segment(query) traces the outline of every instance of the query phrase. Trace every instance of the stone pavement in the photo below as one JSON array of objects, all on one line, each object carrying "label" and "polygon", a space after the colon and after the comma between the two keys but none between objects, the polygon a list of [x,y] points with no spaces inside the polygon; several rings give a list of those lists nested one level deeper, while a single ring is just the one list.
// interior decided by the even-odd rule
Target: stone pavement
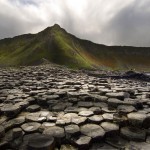
[{"label": "stone pavement", "polygon": [[150,88],[148,83],[132,80],[119,79],[119,80],[103,78],[100,78],[89,76],[81,71],[76,71],[61,67],[54,67],[47,65],[43,66],[12,68],[0,68],[0,149],[39,150],[74,150],[78,149],[83,150],[117,149],[132,150],[150,150]]}]

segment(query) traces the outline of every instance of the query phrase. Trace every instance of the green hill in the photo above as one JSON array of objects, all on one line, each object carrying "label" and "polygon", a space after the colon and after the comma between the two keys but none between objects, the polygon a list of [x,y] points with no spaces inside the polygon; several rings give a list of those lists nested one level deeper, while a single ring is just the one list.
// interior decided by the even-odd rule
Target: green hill
[{"label": "green hill", "polygon": [[89,41],[80,39],[68,33],[58,25],[56,23],[54,26],[46,28],[46,29],[36,34],[27,34],[11,38],[0,40],[0,66],[8,66],[31,65],[37,65],[42,63],[43,58],[48,60],[53,63],[67,66],[73,68],[84,68],[101,67],[106,68],[104,67],[115,69],[128,69],[133,68],[142,70],[149,70],[150,66],[150,48],[143,48],[133,47],[123,46],[125,47],[117,46],[107,46],[93,43]]}]

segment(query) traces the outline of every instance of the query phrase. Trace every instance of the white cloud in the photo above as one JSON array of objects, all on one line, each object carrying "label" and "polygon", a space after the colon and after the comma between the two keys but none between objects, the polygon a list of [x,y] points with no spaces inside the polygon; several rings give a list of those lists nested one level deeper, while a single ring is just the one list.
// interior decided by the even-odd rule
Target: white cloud
[{"label": "white cloud", "polygon": [[34,33],[38,32],[42,30],[48,26],[52,26],[53,24],[57,23],[68,31],[77,36],[81,38],[84,38],[100,43],[116,45],[125,45],[146,46],[150,46],[150,17],[149,0],[141,0],[143,1],[135,0],[128,0],[124,1],[120,0],[82,0],[0,0],[0,34],[0,38],[10,37],[21,34],[28,33]]}]

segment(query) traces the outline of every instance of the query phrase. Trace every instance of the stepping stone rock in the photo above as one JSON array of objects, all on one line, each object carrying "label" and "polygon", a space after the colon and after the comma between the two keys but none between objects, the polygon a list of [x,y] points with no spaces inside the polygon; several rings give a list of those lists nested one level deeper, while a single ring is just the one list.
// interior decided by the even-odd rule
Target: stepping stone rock
[{"label": "stepping stone rock", "polygon": [[110,133],[108,134],[113,133],[117,133],[119,130],[119,126],[116,124],[108,122],[103,122],[100,124],[103,129],[104,129],[107,134]]},{"label": "stepping stone rock", "polygon": [[48,115],[47,117],[47,121],[52,122],[56,122],[57,121],[57,117],[56,116]]},{"label": "stepping stone rock", "polygon": [[46,104],[52,107],[52,106],[56,105],[59,101],[60,100],[48,100],[50,101],[46,101]]},{"label": "stepping stone rock", "polygon": [[136,99],[135,99],[128,98],[124,99],[124,105],[131,105],[135,107],[137,109],[143,109],[143,105],[142,100]]},{"label": "stepping stone rock", "polygon": [[40,116],[42,117],[46,117],[51,113],[48,111],[40,111]]},{"label": "stepping stone rock", "polygon": [[57,124],[49,122],[45,122],[41,125],[40,129],[43,130],[49,127],[52,127],[56,125]]},{"label": "stepping stone rock", "polygon": [[19,118],[12,119],[8,121],[3,123],[3,125],[6,131],[7,130],[8,130],[15,127],[22,125],[25,121],[25,117],[21,116],[23,117],[17,117]]},{"label": "stepping stone rock", "polygon": [[123,100],[125,99],[123,98],[129,98],[130,94],[126,92],[119,92],[117,93],[106,93],[106,96],[110,98],[117,98]]},{"label": "stepping stone rock", "polygon": [[79,115],[84,117],[88,117],[94,115],[93,111],[90,111],[86,110],[88,111],[83,111],[79,112]]},{"label": "stepping stone rock", "polygon": [[66,95],[67,97],[67,92],[65,91],[59,91],[55,93],[61,98],[65,97]]},{"label": "stepping stone rock", "polygon": [[65,118],[72,119],[79,116],[77,115],[79,114],[73,113],[67,113],[62,117]]},{"label": "stepping stone rock", "polygon": [[17,106],[21,108],[19,109],[24,109],[29,106],[29,102],[25,101],[24,102],[22,98],[22,101],[15,104]]},{"label": "stepping stone rock", "polygon": [[87,93],[85,92],[86,93],[74,92],[67,92],[69,98],[73,98],[71,97],[76,98],[78,98],[80,96],[84,96],[85,95],[86,97]]},{"label": "stepping stone rock", "polygon": [[20,148],[20,149],[25,150],[27,150],[27,146],[29,141],[31,140],[29,139],[39,136],[37,135],[42,135],[39,133],[32,133],[30,134],[26,134],[23,136],[23,140],[21,145]]},{"label": "stepping stone rock", "polygon": [[29,112],[36,112],[41,110],[39,109],[41,109],[39,105],[31,105],[25,109]]},{"label": "stepping stone rock", "polygon": [[109,97],[97,95],[93,94],[95,95],[91,95],[95,102],[106,102],[108,98]]},{"label": "stepping stone rock", "polygon": [[94,114],[97,115],[101,114],[102,112],[100,107],[92,107],[88,109],[91,111],[93,111]]},{"label": "stepping stone rock", "polygon": [[124,126],[128,124],[128,120],[127,117],[121,114],[116,113],[114,114],[113,115],[113,122],[114,122],[120,125],[120,126]]},{"label": "stepping stone rock", "polygon": [[93,106],[93,103],[91,102],[78,102],[77,106],[78,104],[78,107],[84,107],[89,108]]},{"label": "stepping stone rock", "polygon": [[50,136],[46,135],[38,135],[34,137],[29,138],[31,139],[29,140],[27,145],[28,149],[29,150],[52,150],[56,147],[55,146],[54,138]]},{"label": "stepping stone rock", "polygon": [[133,113],[129,113],[127,116],[130,124],[137,127],[141,127],[143,123],[143,122],[146,118],[146,114],[135,112],[131,112]]},{"label": "stepping stone rock", "polygon": [[64,111],[64,112],[69,113],[78,113],[78,107],[67,107]]},{"label": "stepping stone rock", "polygon": [[88,120],[89,122],[97,124],[103,121],[103,119],[102,115],[94,115],[88,118]]},{"label": "stepping stone rock", "polygon": [[66,125],[68,124],[71,124],[72,119],[78,117],[78,114],[74,113],[69,113],[65,114],[62,118],[61,116],[61,120],[65,120],[64,121]]},{"label": "stepping stone rock", "polygon": [[82,97],[82,100],[88,102],[92,102],[93,100],[94,99],[90,96],[86,96]]},{"label": "stepping stone rock", "polygon": [[103,102],[95,102],[93,103],[94,107],[98,107],[103,108],[104,107],[108,107],[108,104]]},{"label": "stepping stone rock", "polygon": [[101,116],[105,119],[104,120],[108,121],[112,121],[113,119],[113,114],[111,113],[105,113]]},{"label": "stepping stone rock", "polygon": [[27,122],[42,122],[46,121],[46,117],[44,117],[40,116],[40,113],[31,113],[27,114],[25,118]]},{"label": "stepping stone rock", "polygon": [[20,137],[24,136],[23,135],[23,132],[21,128],[14,128],[12,131],[13,140],[14,139]]},{"label": "stepping stone rock", "polygon": [[36,99],[33,97],[29,97],[25,100],[29,102],[29,104],[33,104],[36,103]]},{"label": "stepping stone rock", "polygon": [[66,122],[65,124],[65,120],[61,119],[57,119],[56,124],[58,126],[65,126]]},{"label": "stepping stone rock", "polygon": [[119,112],[120,113],[125,114],[130,113],[137,110],[134,108],[136,107],[124,105],[119,105],[117,108],[117,109]]},{"label": "stepping stone rock", "polygon": [[87,119],[88,118],[79,116],[77,117],[72,118],[71,122],[77,125],[81,125],[85,123]]},{"label": "stepping stone rock", "polygon": [[146,136],[146,132],[143,130],[138,128],[132,127],[124,127],[120,129],[122,130],[120,132],[121,136],[129,140],[138,141],[145,141]]},{"label": "stepping stone rock", "polygon": [[91,137],[82,135],[81,136],[74,138],[71,139],[75,146],[78,147],[79,150],[84,150],[88,149],[91,141]]},{"label": "stepping stone rock", "polygon": [[52,111],[57,111],[55,112],[64,111],[66,107],[66,104],[60,103],[56,104],[53,108],[52,106]]},{"label": "stepping stone rock", "polygon": [[123,103],[124,102],[120,100],[115,98],[109,98],[108,101],[108,105],[110,108],[114,107],[112,108],[117,108],[119,106],[117,105],[122,105]]},{"label": "stepping stone rock", "polygon": [[89,109],[88,108],[80,107],[76,110],[78,110],[78,113],[82,111],[88,111]]},{"label": "stepping stone rock", "polygon": [[30,123],[26,123],[21,126],[21,127],[25,132],[30,133],[38,131],[38,130],[41,125],[40,123],[32,122],[28,122]]},{"label": "stepping stone rock", "polygon": [[12,105],[8,104],[9,105],[6,105],[1,108],[1,112],[5,113],[3,114],[9,117],[12,117],[16,115],[20,112],[20,107],[16,105]]},{"label": "stepping stone rock", "polygon": [[49,127],[44,130],[43,133],[45,135],[53,136],[53,137],[57,138],[61,138],[65,137],[65,135],[64,128],[56,126],[52,126],[54,127]]},{"label": "stepping stone rock", "polygon": [[48,100],[44,97],[37,97],[37,101],[40,106],[46,106],[48,104]]},{"label": "stepping stone rock", "polygon": [[47,98],[45,99],[50,100],[55,100],[59,99],[59,95],[49,95],[45,97]]},{"label": "stepping stone rock", "polygon": [[81,126],[80,130],[82,134],[83,134],[92,138],[92,139],[103,138],[103,137],[105,134],[105,132],[103,128],[98,125],[94,124],[88,124]]},{"label": "stepping stone rock", "polygon": [[103,107],[105,108],[102,108],[102,112],[105,113],[115,113],[116,111],[116,109],[112,109],[107,107]]},{"label": "stepping stone rock", "polygon": [[79,126],[77,125],[76,125],[70,124],[72,125],[65,126],[65,129],[66,137],[69,138],[73,135],[75,135],[79,134],[80,130]]}]

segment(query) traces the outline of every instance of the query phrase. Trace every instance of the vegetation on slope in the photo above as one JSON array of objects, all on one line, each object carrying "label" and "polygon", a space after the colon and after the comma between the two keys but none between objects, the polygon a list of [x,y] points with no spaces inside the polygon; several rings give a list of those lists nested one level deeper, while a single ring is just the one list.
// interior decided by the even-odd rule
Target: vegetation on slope
[{"label": "vegetation on slope", "polygon": [[144,67],[145,70],[150,68],[150,52],[149,48],[126,47],[116,46],[108,46],[97,44],[91,42],[86,40],[82,40],[68,33],[58,25],[54,25],[53,27],[48,27],[43,31],[36,34],[28,34],[6,39],[0,40],[0,66],[36,65],[40,64],[43,58],[48,60],[54,63],[67,66],[73,68],[82,68],[103,67],[107,67],[115,69],[129,69],[131,68],[140,69]]}]

